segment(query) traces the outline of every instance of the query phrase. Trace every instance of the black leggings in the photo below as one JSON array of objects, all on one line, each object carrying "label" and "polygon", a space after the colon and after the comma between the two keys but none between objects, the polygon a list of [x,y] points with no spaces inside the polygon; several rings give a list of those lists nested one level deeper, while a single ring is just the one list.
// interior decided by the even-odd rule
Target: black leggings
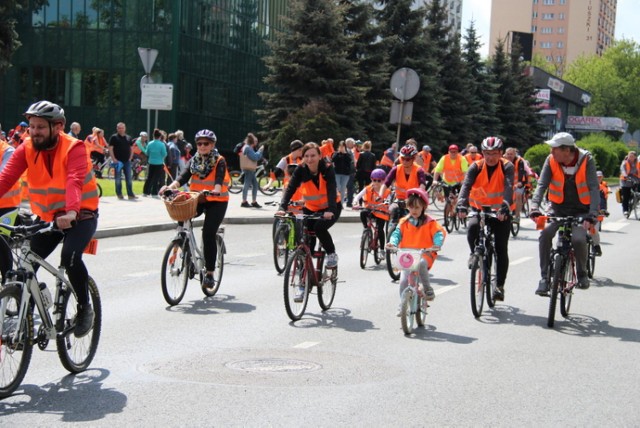
[{"label": "black leggings", "polygon": [[[495,218],[490,218],[486,220],[491,227],[494,234],[495,242],[495,248],[497,259],[497,286],[504,286],[506,280],[509,264],[508,247],[508,243],[510,231],[510,218],[504,221],[500,221]],[[479,235],[479,221],[478,217],[473,217],[468,219],[468,226],[467,239],[471,252],[473,252]]]},{"label": "black leggings", "polygon": [[148,166],[148,175],[143,187],[143,193],[147,195],[157,195],[164,180],[164,165],[162,164],[158,165],[150,164]]},{"label": "black leggings", "polygon": [[52,253],[59,243],[64,239],[61,251],[61,263],[66,270],[70,282],[77,294],[78,304],[83,305],[89,303],[88,286],[88,272],[82,258],[83,252],[86,247],[93,237],[97,227],[97,217],[79,221],[74,227],[65,230],[63,234],[59,233],[44,233],[35,235],[31,241],[31,249],[42,258],[45,258]]},{"label": "black leggings", "polygon": [[[321,219],[308,221],[307,225],[309,229],[314,231],[322,246],[327,254],[335,253],[335,246],[328,229],[332,227],[339,218],[342,210],[342,206],[340,202],[337,205],[337,214],[330,220]],[[303,208],[304,214],[313,214],[316,212]],[[315,241],[312,245],[315,246]]]},{"label": "black leggings", "polygon": [[211,201],[198,205],[198,212],[200,213],[204,212],[204,222],[202,232],[202,239],[204,251],[205,265],[207,271],[214,271],[217,256],[216,235],[219,228],[225,216],[228,205],[227,201],[223,202],[217,201]]}]

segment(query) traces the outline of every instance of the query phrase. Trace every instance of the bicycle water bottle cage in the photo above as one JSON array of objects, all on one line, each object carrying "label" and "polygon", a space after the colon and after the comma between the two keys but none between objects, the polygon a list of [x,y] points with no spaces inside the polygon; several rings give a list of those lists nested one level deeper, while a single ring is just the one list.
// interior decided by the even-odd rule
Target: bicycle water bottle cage
[{"label": "bicycle water bottle cage", "polygon": [[25,269],[24,268],[20,268],[16,270],[11,270],[7,272],[6,276],[8,281],[25,282],[27,279],[27,273]]}]

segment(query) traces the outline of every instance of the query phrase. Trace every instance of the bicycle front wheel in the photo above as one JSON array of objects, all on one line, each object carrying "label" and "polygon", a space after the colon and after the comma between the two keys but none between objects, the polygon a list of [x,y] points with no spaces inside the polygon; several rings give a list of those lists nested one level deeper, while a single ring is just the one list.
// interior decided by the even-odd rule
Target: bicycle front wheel
[{"label": "bicycle front wheel", "polygon": [[336,291],[336,287],[338,274],[338,270],[337,266],[331,269],[326,269],[325,274],[330,276],[323,278],[321,284],[318,289],[318,299],[320,307],[324,311],[330,309],[334,299]]},{"label": "bicycle front wheel", "polygon": [[363,231],[361,239],[360,250],[360,265],[361,269],[366,269],[366,264],[368,257],[372,239],[372,233],[370,229],[366,227]]},{"label": "bicycle front wheel", "polygon": [[241,173],[240,171],[235,170],[229,172],[231,182],[229,187],[228,189],[230,193],[236,194],[240,193],[242,191],[243,185],[240,181]]},{"label": "bicycle front wheel", "polygon": [[560,292],[560,307],[561,315],[565,318],[569,316],[569,312],[570,310],[573,293],[573,287],[567,287],[571,284],[575,285],[577,282],[576,265],[575,256],[571,253],[565,267],[563,288]]},{"label": "bicycle front wheel", "polygon": [[495,305],[495,300],[494,296],[496,291],[497,285],[497,256],[493,248],[487,248],[485,269],[486,269],[484,276],[486,283],[485,287],[487,303],[490,308],[493,308]]},{"label": "bicycle front wheel", "polygon": [[308,301],[310,282],[310,274],[307,270],[305,254],[302,250],[296,250],[291,256],[288,261],[285,269],[284,288],[284,303],[287,314],[292,321],[296,321],[300,319],[305,312]]},{"label": "bicycle front wheel", "polygon": [[96,182],[98,193],[98,197],[101,198],[103,194],[103,191],[101,186],[100,183],[97,182],[97,179]]},{"label": "bicycle front wheel", "polygon": [[514,215],[511,219],[510,230],[511,228],[511,233],[514,238],[518,235],[520,228],[520,219],[515,217]]},{"label": "bicycle front wheel", "polygon": [[64,368],[73,373],[81,372],[87,369],[96,354],[100,338],[102,314],[101,307],[101,300],[98,288],[93,278],[89,277],[88,288],[90,303],[94,312],[94,318],[91,330],[85,335],[81,337],[76,337],[74,333],[77,307],[77,303],[75,295],[67,288],[64,292],[64,298],[62,308],[63,317],[60,323],[57,327],[58,334],[56,340],[58,355]]},{"label": "bicycle front wheel", "polygon": [[433,208],[438,210],[442,209],[444,197],[444,194],[440,186],[433,185],[430,190],[429,195],[430,200],[430,204]]},{"label": "bicycle front wheel", "polygon": [[565,270],[565,260],[559,253],[555,258],[553,266],[553,274],[551,284],[551,290],[549,306],[549,310],[547,324],[550,328],[554,326],[556,305],[558,298],[558,294],[563,286]]},{"label": "bicycle front wheel", "polygon": [[214,283],[213,287],[201,287],[204,293],[207,297],[211,297],[216,294],[220,287],[223,274],[224,264],[224,253],[226,252],[226,248],[222,236],[216,233],[216,241],[217,251],[214,274],[213,275],[214,279]]},{"label": "bicycle front wheel", "polygon": [[167,303],[172,306],[179,304],[185,293],[188,280],[191,261],[188,245],[186,239],[176,239],[170,243],[163,257],[161,273],[161,283],[163,295]]},{"label": "bicycle front wheel", "polygon": [[633,205],[632,204],[633,208],[634,214],[636,220],[640,220],[640,203],[638,193],[634,192]]},{"label": "bicycle front wheel", "polygon": [[425,297],[418,297],[417,306],[415,317],[417,325],[420,327],[424,327],[426,323],[427,312],[428,306],[428,302]]},{"label": "bicycle front wheel", "polygon": [[403,294],[401,305],[401,323],[403,331],[405,335],[409,335],[413,332],[414,322],[414,312],[412,314],[413,292],[408,290]]},{"label": "bicycle front wheel", "polygon": [[274,180],[273,182],[269,184],[270,179],[268,175],[266,175],[259,178],[258,183],[259,181],[259,189],[261,193],[267,196],[272,196],[280,190],[281,184],[279,179]]},{"label": "bicycle front wheel", "polygon": [[523,197],[523,200],[521,212],[521,216],[528,219],[530,210],[529,204],[529,200],[526,196],[526,193]]},{"label": "bicycle front wheel", "polygon": [[454,230],[454,225],[452,221],[451,210],[452,212],[451,205],[447,202],[444,207],[444,225],[447,232],[450,233]]},{"label": "bicycle front wheel", "polygon": [[19,310],[23,283],[19,286],[8,282],[0,291],[0,321],[2,328],[0,339],[0,398],[8,397],[18,388],[25,376],[32,356],[34,336],[33,315],[33,305],[29,304],[23,320],[18,319]]},{"label": "bicycle front wheel", "polygon": [[470,286],[471,306],[474,317],[479,318],[482,313],[484,301],[485,289],[484,270],[481,265],[482,260],[477,258],[472,267],[471,272]]},{"label": "bicycle front wheel", "polygon": [[400,272],[393,262],[393,255],[395,254],[388,250],[385,251],[387,270],[390,276],[393,281],[398,281],[400,277]]},{"label": "bicycle front wheel", "polygon": [[290,229],[289,225],[284,222],[278,225],[273,240],[273,258],[276,271],[281,275],[285,270],[289,254],[288,244]]}]

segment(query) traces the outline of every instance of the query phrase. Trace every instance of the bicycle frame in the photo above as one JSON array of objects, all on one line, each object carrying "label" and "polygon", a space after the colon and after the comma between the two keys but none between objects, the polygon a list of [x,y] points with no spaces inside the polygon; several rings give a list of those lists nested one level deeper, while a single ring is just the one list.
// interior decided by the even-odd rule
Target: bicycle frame
[{"label": "bicycle frame", "polygon": [[407,275],[407,285],[402,291],[400,298],[400,307],[401,324],[405,335],[412,334],[414,321],[420,326],[424,326],[427,314],[427,310],[429,306],[424,293],[420,288],[419,271],[421,263],[424,263],[423,254],[432,251],[437,251],[437,248],[423,249],[399,248],[397,251],[397,264],[400,270]]}]

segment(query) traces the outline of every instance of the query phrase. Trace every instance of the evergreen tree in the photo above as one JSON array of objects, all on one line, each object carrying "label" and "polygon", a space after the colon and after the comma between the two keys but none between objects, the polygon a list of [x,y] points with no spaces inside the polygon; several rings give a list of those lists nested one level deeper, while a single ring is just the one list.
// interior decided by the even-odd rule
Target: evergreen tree
[{"label": "evergreen tree", "polygon": [[440,110],[444,123],[444,127],[448,132],[447,146],[453,143],[458,144],[461,148],[465,147],[467,143],[476,143],[476,141],[471,133],[471,111],[468,103],[468,99],[470,92],[470,83],[467,79],[467,72],[465,64],[461,59],[460,42],[460,37],[457,33],[451,42],[447,53],[444,59],[440,80],[444,89],[444,95],[442,105]]},{"label": "evergreen tree", "polygon": [[292,115],[311,103],[318,107],[309,111],[320,111],[339,126],[334,135],[318,135],[313,139],[318,140],[332,136],[338,138],[347,134],[362,135],[362,107],[365,91],[357,85],[358,72],[355,66],[347,57],[352,48],[352,42],[346,37],[342,8],[331,0],[295,0],[291,2],[290,16],[284,20],[286,28],[271,45],[272,54],[264,58],[268,71],[265,81],[273,90],[259,94],[264,100],[265,108],[257,113],[262,117],[261,121],[269,138],[273,138],[287,126]]},{"label": "evergreen tree", "polygon": [[439,66],[435,60],[433,50],[424,26],[426,15],[426,11],[423,6],[413,9],[413,0],[378,0],[380,7],[377,11],[377,17],[380,24],[382,38],[389,53],[390,75],[399,68],[406,67],[415,70],[420,79],[420,88],[417,95],[411,100],[414,104],[411,126],[403,125],[399,141],[401,145],[407,138],[414,137],[420,143],[434,144],[444,140],[444,132],[440,109],[442,93],[437,81]]},{"label": "evergreen tree", "polygon": [[347,35],[353,39],[353,47],[347,56],[357,67],[359,71],[359,85],[366,88],[365,102],[363,108],[364,113],[362,123],[365,134],[357,137],[362,140],[371,139],[375,150],[382,150],[395,140],[395,134],[390,128],[389,121],[390,103],[389,78],[390,80],[388,57],[385,47],[380,39],[378,27],[372,23],[374,10],[373,5],[368,2],[360,0],[343,0],[346,10],[345,14]]},{"label": "evergreen tree", "polygon": [[[19,15],[28,10],[29,2],[25,0],[3,0],[0,4],[0,75],[5,70],[11,66],[11,58],[14,52],[22,45],[19,39],[16,29],[16,25]],[[43,5],[47,3],[47,0],[31,0],[34,10],[39,10]]]},{"label": "evergreen tree", "polygon": [[497,84],[497,104],[496,117],[500,120],[501,128],[500,135],[508,146],[518,147],[520,128],[526,126],[520,117],[521,111],[519,103],[516,93],[516,83],[512,73],[511,62],[505,52],[505,45],[504,40],[499,39],[496,44],[495,53],[492,59],[491,67],[491,71]]},{"label": "evergreen tree", "polygon": [[481,141],[487,136],[500,134],[500,123],[495,115],[496,109],[497,86],[493,80],[493,76],[488,72],[486,64],[482,61],[479,53],[481,46],[476,31],[474,22],[472,21],[464,36],[465,42],[462,57],[465,64],[466,80],[468,87],[468,95],[465,101],[469,111],[470,121],[469,133],[472,142],[477,143]]}]

